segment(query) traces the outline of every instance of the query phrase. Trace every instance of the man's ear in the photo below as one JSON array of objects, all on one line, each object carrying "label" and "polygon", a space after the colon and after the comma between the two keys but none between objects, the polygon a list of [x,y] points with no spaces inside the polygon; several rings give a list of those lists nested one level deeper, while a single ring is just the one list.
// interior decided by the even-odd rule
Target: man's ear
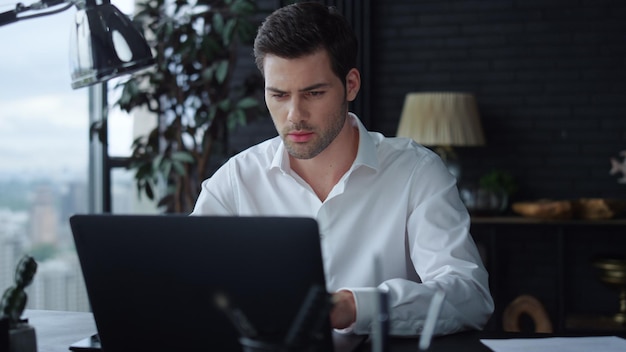
[{"label": "man's ear", "polygon": [[361,81],[360,77],[360,73],[357,68],[352,68],[348,73],[346,77],[346,93],[347,101],[353,101],[357,96],[360,89]]}]

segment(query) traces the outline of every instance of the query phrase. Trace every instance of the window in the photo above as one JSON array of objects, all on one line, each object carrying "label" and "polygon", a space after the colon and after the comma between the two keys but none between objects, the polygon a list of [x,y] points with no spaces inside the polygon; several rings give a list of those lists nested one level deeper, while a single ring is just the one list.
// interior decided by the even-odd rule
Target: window
[{"label": "window", "polygon": [[[0,191],[0,291],[4,290],[13,284],[15,264],[24,253],[29,253],[35,257],[39,264],[35,280],[29,288],[29,308],[68,310],[90,310],[87,299],[67,220],[72,213],[87,212],[88,123],[88,90],[71,90],[69,68],[69,32],[74,12],[69,10],[58,14],[24,21],[0,27],[0,40],[3,44],[3,53],[0,57]],[[10,10],[2,6],[1,12]]]},{"label": "window", "polygon": [[[102,199],[89,197],[89,184],[102,185],[104,169],[89,173],[89,158],[98,163],[89,141],[90,101],[96,95],[88,88],[72,90],[70,83],[69,44],[70,32],[76,9],[72,8],[64,12],[22,21],[0,27],[0,41],[3,45],[3,53],[0,57],[0,167],[0,294],[13,283],[15,265],[24,253],[33,254],[39,265],[35,279],[28,289],[28,308],[39,309],[89,311],[89,305],[68,221],[70,215],[102,208],[94,205]],[[156,211],[154,206],[137,201],[131,172],[123,169],[114,169],[110,176],[113,212],[131,213]],[[110,115],[110,139],[109,154],[123,156],[122,150],[129,150],[134,127],[130,117],[113,110]],[[132,0],[118,0],[113,3],[124,13],[132,13]],[[11,11],[16,3],[4,3],[0,5],[0,12]]]},{"label": "window", "polygon": [[[145,194],[137,195],[134,179],[134,171],[126,169],[124,159],[130,157],[132,150],[132,142],[139,135],[146,135],[158,123],[154,114],[137,109],[130,115],[122,111],[112,104],[119,99],[121,91],[111,88],[108,95],[109,106],[108,121],[108,145],[107,156],[118,161],[117,166],[113,163],[110,174],[111,212],[120,214],[127,213],[154,213],[159,212],[155,201],[149,200]],[[109,87],[115,87],[117,81],[125,79],[123,77],[109,81]]]}]

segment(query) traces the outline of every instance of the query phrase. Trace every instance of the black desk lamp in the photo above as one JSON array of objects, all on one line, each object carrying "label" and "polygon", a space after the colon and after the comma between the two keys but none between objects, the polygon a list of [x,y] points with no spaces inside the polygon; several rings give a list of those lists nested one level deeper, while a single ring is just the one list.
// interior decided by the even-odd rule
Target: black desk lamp
[{"label": "black desk lamp", "polygon": [[[98,83],[151,66],[155,62],[150,49],[144,37],[134,26],[129,18],[107,0],[42,0],[29,6],[18,3],[15,9],[4,13],[0,13],[0,26],[23,20],[59,13],[75,5],[78,10],[72,27],[70,47],[71,84],[73,89],[80,88]],[[25,15],[29,12],[40,12],[35,14]]]}]

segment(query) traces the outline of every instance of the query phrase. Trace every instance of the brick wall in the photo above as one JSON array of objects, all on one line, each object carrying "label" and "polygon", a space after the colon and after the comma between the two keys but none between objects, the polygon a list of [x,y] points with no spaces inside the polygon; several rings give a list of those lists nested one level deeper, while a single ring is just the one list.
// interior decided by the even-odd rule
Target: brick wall
[{"label": "brick wall", "polygon": [[595,0],[488,0],[478,1],[456,0],[420,1],[410,0],[372,1],[372,102],[371,127],[388,135],[395,135],[405,93],[413,91],[468,91],[476,94],[488,144],[483,147],[456,149],[462,161],[464,178],[471,180],[493,167],[510,170],[521,184],[517,199],[626,196],[626,186],[616,184],[616,177],[609,175],[609,158],[626,149],[626,19],[626,2]]}]

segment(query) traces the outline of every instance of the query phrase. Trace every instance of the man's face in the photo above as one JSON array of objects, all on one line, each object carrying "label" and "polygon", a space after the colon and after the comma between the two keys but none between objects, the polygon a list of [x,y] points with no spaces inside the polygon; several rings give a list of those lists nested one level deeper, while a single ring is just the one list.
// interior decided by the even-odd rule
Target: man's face
[{"label": "man's face", "polygon": [[320,50],[313,54],[295,59],[286,59],[273,55],[267,55],[264,60],[265,94],[265,100],[276,128],[283,141],[286,148],[290,155],[299,159],[309,159],[315,157],[321,152],[338,136],[344,125],[347,115],[348,100],[353,100],[354,96],[347,93],[340,79],[333,73],[328,55],[325,50]]}]

